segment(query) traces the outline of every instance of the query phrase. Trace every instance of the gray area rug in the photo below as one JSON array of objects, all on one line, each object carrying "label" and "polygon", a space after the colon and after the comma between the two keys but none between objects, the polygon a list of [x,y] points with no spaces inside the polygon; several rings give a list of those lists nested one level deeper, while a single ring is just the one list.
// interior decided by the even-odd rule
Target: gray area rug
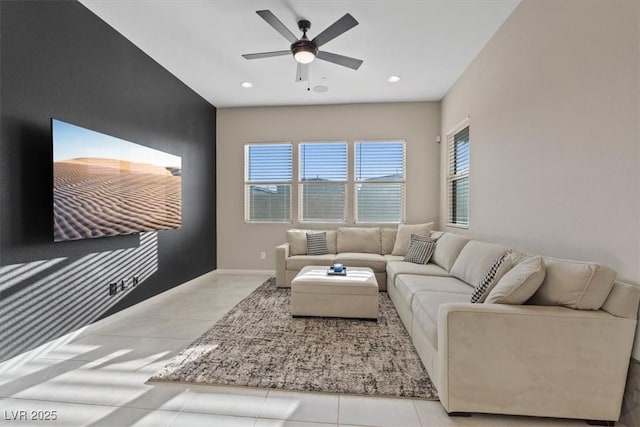
[{"label": "gray area rug", "polygon": [[358,394],[438,400],[437,393],[412,344],[409,336],[386,293],[380,293],[380,312],[378,321],[329,318],[292,318],[289,312],[290,288],[276,288],[273,277],[260,286],[205,333],[181,352],[168,364],[152,377],[150,381],[168,381],[218,385],[231,385],[314,392]]}]

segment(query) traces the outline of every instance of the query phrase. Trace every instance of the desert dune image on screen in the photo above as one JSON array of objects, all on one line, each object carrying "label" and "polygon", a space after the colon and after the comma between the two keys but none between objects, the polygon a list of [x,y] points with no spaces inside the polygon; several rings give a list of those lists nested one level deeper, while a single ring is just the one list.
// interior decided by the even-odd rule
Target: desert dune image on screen
[{"label": "desert dune image on screen", "polygon": [[181,227],[181,157],[122,140],[61,121],[52,118],[53,146],[53,182],[54,241],[60,241],[102,237],[164,229],[173,229]]}]

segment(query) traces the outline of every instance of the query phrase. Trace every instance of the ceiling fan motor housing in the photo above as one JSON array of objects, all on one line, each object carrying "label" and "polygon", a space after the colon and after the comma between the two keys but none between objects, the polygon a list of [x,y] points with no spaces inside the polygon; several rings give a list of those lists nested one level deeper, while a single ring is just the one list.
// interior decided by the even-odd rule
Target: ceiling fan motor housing
[{"label": "ceiling fan motor housing", "polygon": [[314,43],[307,38],[306,33],[311,26],[310,21],[306,20],[299,20],[298,23],[298,28],[304,33],[301,39],[292,43],[290,47],[292,53],[295,59],[297,53],[307,52],[316,57],[318,50]]},{"label": "ceiling fan motor housing", "polygon": [[314,56],[317,55],[318,50],[314,44],[309,40],[301,39],[291,44],[291,50],[294,57],[296,53],[304,51],[312,53]]}]

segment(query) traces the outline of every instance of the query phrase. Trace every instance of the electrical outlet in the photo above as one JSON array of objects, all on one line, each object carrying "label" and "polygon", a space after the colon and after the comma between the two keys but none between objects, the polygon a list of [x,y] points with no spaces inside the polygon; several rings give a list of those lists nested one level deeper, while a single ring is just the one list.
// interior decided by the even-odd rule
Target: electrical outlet
[{"label": "electrical outlet", "polygon": [[137,286],[139,282],[139,278],[137,275],[132,277],[132,284],[133,286]]},{"label": "electrical outlet", "polygon": [[112,296],[116,294],[117,292],[117,283],[113,282],[114,283],[109,283],[109,295]]},{"label": "electrical outlet", "polygon": [[266,252],[262,251],[261,253],[260,251],[260,258],[261,260],[265,260],[266,258]]}]

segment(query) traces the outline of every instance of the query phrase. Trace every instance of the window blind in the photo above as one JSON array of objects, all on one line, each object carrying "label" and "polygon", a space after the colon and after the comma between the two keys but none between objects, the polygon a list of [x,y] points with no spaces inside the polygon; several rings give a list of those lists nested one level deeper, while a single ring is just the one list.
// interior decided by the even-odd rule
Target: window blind
[{"label": "window blind", "polygon": [[448,161],[448,215],[450,224],[468,227],[469,223],[469,181],[470,149],[469,126],[467,125],[462,129],[449,135],[447,155]]},{"label": "window blind", "polygon": [[381,223],[400,223],[404,221],[405,199],[405,143],[401,141],[378,141],[374,142],[355,142],[355,158],[354,179],[356,196],[355,211],[356,222]]},{"label": "window blind", "polygon": [[346,222],[347,152],[347,142],[304,142],[299,144],[299,221],[304,222]]},{"label": "window blind", "polygon": [[291,197],[292,167],[292,145],[288,143],[280,143],[276,144],[245,144],[245,222],[291,222]]}]

